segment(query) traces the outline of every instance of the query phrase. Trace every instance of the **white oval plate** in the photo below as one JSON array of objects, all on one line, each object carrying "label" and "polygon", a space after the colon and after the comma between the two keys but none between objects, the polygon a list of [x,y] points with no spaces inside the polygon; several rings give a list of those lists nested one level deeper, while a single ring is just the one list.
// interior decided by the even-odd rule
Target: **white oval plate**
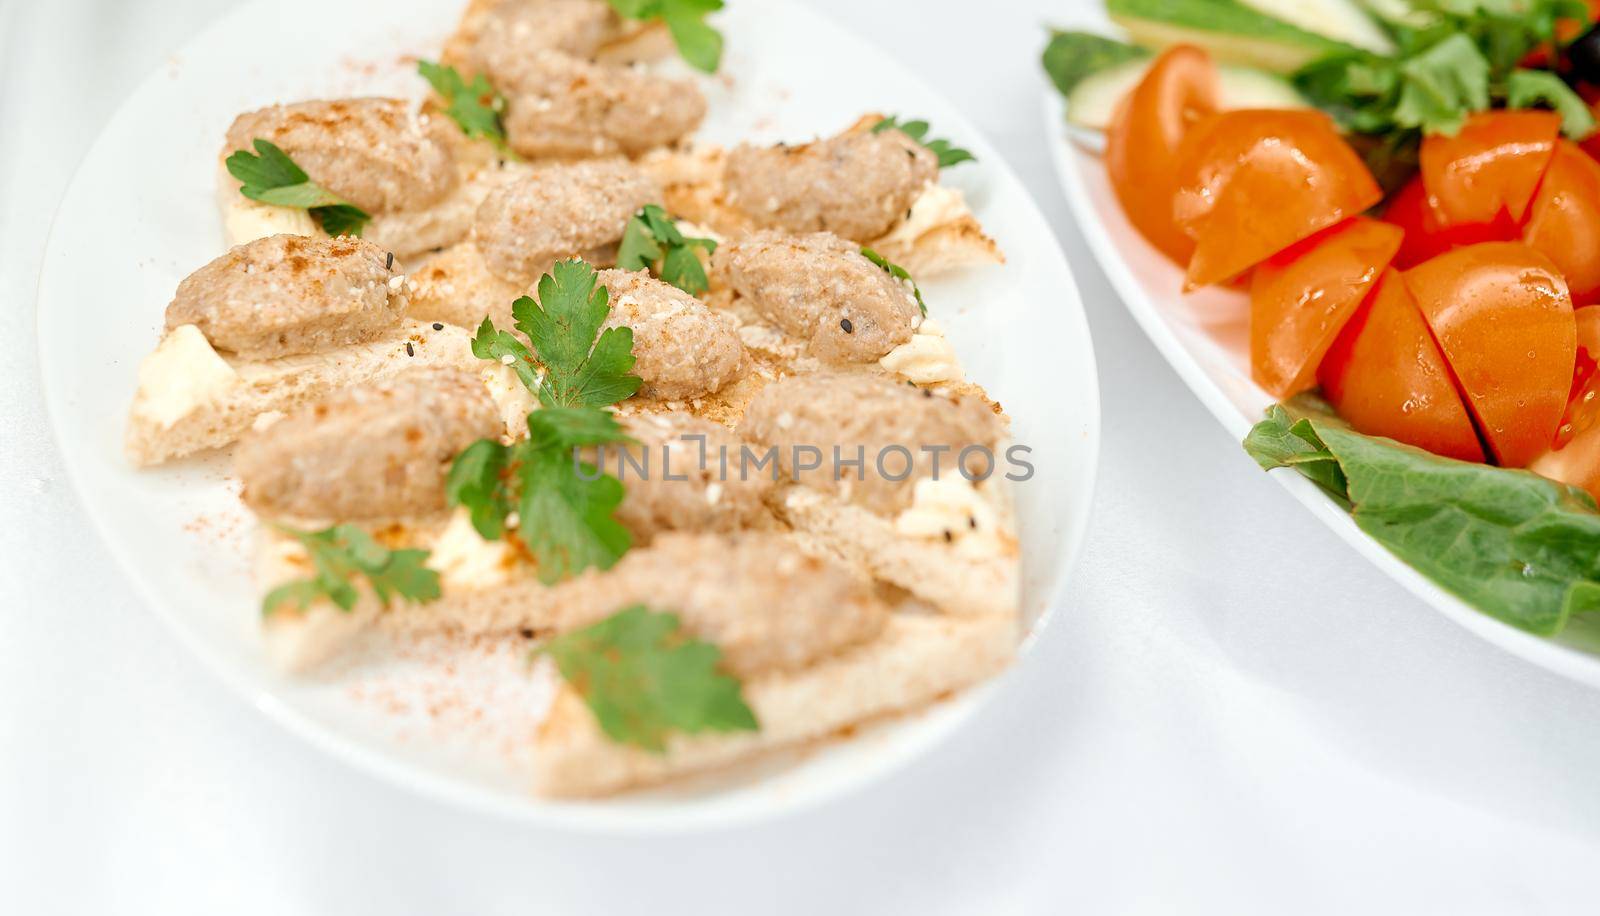
[{"label": "white oval plate", "polygon": [[[317,678],[287,679],[266,666],[255,639],[259,594],[247,573],[246,544],[251,529],[222,455],[136,473],[122,459],[121,438],[138,362],[159,337],[164,308],[179,280],[223,251],[213,196],[216,157],[226,127],[237,113],[277,101],[362,94],[421,95],[411,55],[434,56],[465,0],[259,0],[214,24],[139,87],[105,128],[62,201],[45,258],[38,301],[41,362],[54,428],[77,490],[96,525],[147,601],[223,679],[292,731],[344,759],[416,790],[484,810],[581,828],[626,831],[673,830],[767,816],[853,787],[928,748],[995,692],[992,684],[928,711],[736,779],[594,803],[548,803],[528,796],[524,775],[535,697],[520,649],[426,644],[395,658],[368,658]],[[948,174],[1010,257],[1009,264],[923,285],[933,313],[945,323],[970,372],[1008,407],[1017,440],[1032,447],[1038,475],[1018,496],[1024,551],[1024,607],[1035,632],[1060,594],[1086,527],[1098,449],[1099,405],[1091,342],[1071,274],[1046,223],[997,152],[954,109],[863,41],[803,8],[778,0],[740,0],[716,20],[729,39],[723,76],[705,81],[712,113],[700,136],[711,141],[802,139],[843,129],[868,107],[924,117],[979,157]]]},{"label": "white oval plate", "polygon": [[[1047,86],[1042,113],[1059,179],[1074,214],[1095,257],[1127,307],[1160,352],[1200,400],[1235,437],[1241,440],[1274,399],[1251,380],[1247,360],[1248,300],[1239,292],[1213,288],[1186,295],[1181,292],[1182,271],[1149,245],[1127,221],[1107,179],[1100,156],[1075,143],[1066,124],[1064,102],[1052,86]],[[1359,529],[1347,513],[1301,475],[1280,472],[1270,475],[1367,559],[1440,612],[1481,637],[1533,663],[1594,686],[1600,686],[1600,657],[1593,653],[1593,637],[1575,628],[1553,640],[1530,635],[1477,611],[1404,564]]]}]

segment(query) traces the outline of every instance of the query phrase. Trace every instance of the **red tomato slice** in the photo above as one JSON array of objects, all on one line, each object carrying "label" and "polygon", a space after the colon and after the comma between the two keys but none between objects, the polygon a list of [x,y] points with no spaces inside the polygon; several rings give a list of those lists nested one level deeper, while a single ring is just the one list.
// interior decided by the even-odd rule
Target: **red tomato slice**
[{"label": "red tomato slice", "polygon": [[1281,401],[1315,386],[1318,365],[1348,319],[1368,294],[1399,248],[1404,233],[1395,226],[1358,216],[1284,251],[1255,268],[1252,284],[1250,338],[1252,375],[1256,382]]},{"label": "red tomato slice", "polygon": [[1463,395],[1499,465],[1521,468],[1550,447],[1565,408],[1574,372],[1576,333],[1571,300],[1565,281],[1549,258],[1520,243],[1485,243],[1454,250],[1408,271],[1404,277],[1459,383]]},{"label": "red tomato slice", "polygon": [[1178,154],[1178,184],[1171,208],[1178,225],[1197,239],[1186,280],[1187,289],[1226,281],[1320,231],[1368,209],[1383,199],[1381,190],[1355,151],[1339,136],[1330,118],[1319,111],[1237,110],[1211,116],[1186,136]]},{"label": "red tomato slice", "polygon": [[1362,433],[1394,439],[1448,457],[1472,461],[1483,461],[1481,446],[1444,359],[1401,275],[1394,269],[1385,270],[1372,296],[1354,314],[1329,350],[1317,374],[1324,393],[1343,418]]},{"label": "red tomato slice", "polygon": [[1218,75],[1207,53],[1193,46],[1179,45],[1164,51],[1130,95],[1120,105],[1107,132],[1105,162],[1112,185],[1129,220],[1148,241],[1179,264],[1186,264],[1194,249],[1193,240],[1173,225],[1171,201],[1176,182],[1176,152],[1182,139],[1195,122],[1218,109]]},{"label": "red tomato slice", "polygon": [[1561,117],[1554,112],[1527,110],[1500,110],[1471,115],[1456,136],[1430,135],[1423,141],[1420,154],[1422,176],[1432,207],[1444,227],[1493,224],[1504,210],[1519,224],[1524,218],[1552,156],[1561,127]]},{"label": "red tomato slice", "polygon": [[1588,431],[1600,423],[1600,379],[1596,377],[1600,362],[1600,305],[1575,309],[1574,316],[1576,329],[1577,349],[1573,380],[1565,413],[1557,432],[1554,448],[1560,449],[1576,435]]},{"label": "red tomato slice", "polygon": [[1590,306],[1574,311],[1577,334],[1577,355],[1572,390],[1553,450],[1541,456],[1529,465],[1530,469],[1548,478],[1581,487],[1600,500],[1600,375],[1597,371],[1597,362],[1600,358],[1600,306]]},{"label": "red tomato slice", "polygon": [[[1591,114],[1600,119],[1600,91],[1588,84],[1581,84],[1580,93],[1589,104]],[[1579,144],[1581,149],[1592,158],[1600,160],[1600,131],[1596,131]]]},{"label": "red tomato slice", "polygon": [[1569,141],[1562,140],[1558,145],[1531,209],[1525,232],[1526,243],[1550,258],[1566,279],[1574,301],[1580,304],[1594,301],[1600,294],[1600,165]]},{"label": "red tomato slice", "polygon": [[1397,268],[1407,269],[1457,247],[1488,241],[1513,241],[1520,238],[1519,227],[1503,209],[1494,223],[1483,225],[1466,225],[1445,227],[1430,205],[1422,180],[1419,175],[1406,184],[1391,200],[1382,219],[1405,230],[1405,239],[1393,263]]}]

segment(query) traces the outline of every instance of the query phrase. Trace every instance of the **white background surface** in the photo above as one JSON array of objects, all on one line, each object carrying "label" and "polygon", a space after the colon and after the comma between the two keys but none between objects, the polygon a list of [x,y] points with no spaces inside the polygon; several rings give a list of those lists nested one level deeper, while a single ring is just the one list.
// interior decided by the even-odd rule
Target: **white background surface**
[{"label": "white background surface", "polygon": [[[252,913],[917,912],[1594,912],[1600,836],[1600,695],[1499,653],[1402,593],[1264,478],[1164,365],[1117,303],[1065,213],[1037,120],[1042,22],[1071,18],[1071,3],[817,0],[817,6],[877,40],[982,126],[1037,195],[1077,271],[1100,353],[1106,447],[1093,527],[1071,599],[1028,659],[972,728],[886,783],[808,813],[751,829],[678,839],[616,840],[547,832],[459,813],[373,781],[298,743],[222,688],[135,599],[88,529],[63,477],[41,412],[33,338],[33,287],[48,220],[76,162],[124,94],[229,1],[0,3],[0,452],[0,913]],[[117,308],[117,289],[85,308]],[[129,150],[129,181],[138,181],[138,150]]]}]

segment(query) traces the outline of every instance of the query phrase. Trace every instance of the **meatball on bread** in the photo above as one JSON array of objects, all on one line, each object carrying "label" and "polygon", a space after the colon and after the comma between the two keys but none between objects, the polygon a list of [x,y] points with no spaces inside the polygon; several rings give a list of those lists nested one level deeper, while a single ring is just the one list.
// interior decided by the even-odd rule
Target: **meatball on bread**
[{"label": "meatball on bread", "polygon": [[1004,263],[998,244],[985,234],[959,190],[940,184],[938,160],[934,153],[898,129],[874,130],[885,118],[869,113],[839,135],[798,145],[739,146],[731,150],[709,145],[655,151],[639,161],[662,188],[667,210],[732,239],[761,228],[796,235],[826,231],[874,250],[919,278],[977,265]]},{"label": "meatball on bread", "polygon": [[156,349],[141,362],[126,434],[126,452],[131,462],[142,467],[231,443],[257,423],[321,399],[351,385],[391,376],[409,367],[454,365],[481,377],[511,398],[522,397],[506,381],[510,371],[484,363],[472,355],[469,331],[448,324],[419,322],[405,317],[407,280],[394,256],[361,239],[276,235],[234,248],[184,279],[166,310],[165,331]]},{"label": "meatball on bread", "polygon": [[527,158],[577,158],[623,154],[633,156],[680,141],[698,127],[706,112],[706,101],[694,82],[651,73],[639,66],[670,52],[672,44],[663,27],[621,19],[606,0],[472,0],[444,50],[443,61],[466,76],[481,75],[504,97],[506,141],[512,150]]},{"label": "meatball on bread", "polygon": [[409,314],[418,320],[447,322],[475,328],[486,316],[503,328],[512,325],[510,305],[557,261],[578,256],[593,264],[612,264],[628,221],[640,208],[659,199],[660,193],[653,181],[627,160],[615,157],[570,163],[544,164],[502,181],[480,201],[462,240],[424,261],[412,275]]},{"label": "meatball on bread", "polygon": [[673,46],[664,24],[658,21],[633,21],[621,19],[606,0],[469,0],[455,31],[444,43],[440,62],[454,67],[465,76],[483,71],[482,58],[493,55],[496,49],[482,50],[487,35],[501,34],[502,47],[548,48],[566,46],[576,53],[605,64],[624,65],[656,61],[673,54]]},{"label": "meatball on bread", "polygon": [[276,105],[239,115],[229,128],[218,162],[218,201],[227,245],[240,245],[272,234],[325,235],[308,210],[265,203],[242,195],[240,182],[226,168],[227,157],[241,151],[253,154],[257,139],[276,145],[320,187],[365,211],[371,217],[361,236],[406,261],[466,239],[479,206],[494,187],[526,169],[523,164],[499,161],[485,142],[468,140],[449,118],[417,109],[407,101],[390,98],[351,98]]}]

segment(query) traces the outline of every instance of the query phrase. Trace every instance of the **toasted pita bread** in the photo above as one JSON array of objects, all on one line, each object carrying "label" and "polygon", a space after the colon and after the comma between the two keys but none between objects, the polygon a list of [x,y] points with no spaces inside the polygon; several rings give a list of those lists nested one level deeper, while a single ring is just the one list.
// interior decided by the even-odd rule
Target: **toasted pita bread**
[{"label": "toasted pita bread", "polygon": [[205,397],[184,405],[184,410],[167,406],[162,378],[169,370],[158,365],[180,328],[170,333],[140,367],[141,381],[131,407],[125,443],[127,457],[136,466],[146,466],[233,442],[261,417],[312,403],[344,387],[389,376],[417,366],[454,366],[475,370],[482,363],[471,353],[469,333],[458,327],[407,320],[371,341],[321,352],[263,360],[244,360],[216,353],[207,343],[201,357],[214,372],[215,385]]},{"label": "toasted pita bread", "polygon": [[549,797],[590,797],[611,794],[749,761],[767,753],[821,741],[875,719],[920,708],[1001,671],[1013,658],[1018,640],[1016,617],[1009,615],[986,615],[962,618],[896,612],[880,637],[797,672],[753,678],[743,685],[743,696],[761,726],[756,732],[672,736],[665,754],[654,754],[607,739],[577,692],[563,685],[537,735],[534,780],[535,792]]}]

